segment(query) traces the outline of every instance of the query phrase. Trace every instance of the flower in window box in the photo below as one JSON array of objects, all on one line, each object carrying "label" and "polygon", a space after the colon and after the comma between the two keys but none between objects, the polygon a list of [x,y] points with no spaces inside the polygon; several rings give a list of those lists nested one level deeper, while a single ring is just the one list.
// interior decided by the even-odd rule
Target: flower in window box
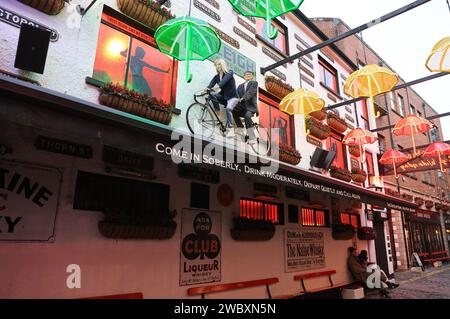
[{"label": "flower in window box", "polygon": [[32,7],[40,11],[50,15],[56,15],[60,13],[64,7],[66,1],[62,0],[19,0],[19,1]]},{"label": "flower in window box", "polygon": [[358,239],[363,240],[375,240],[376,238],[376,234],[375,230],[371,227],[359,227],[357,230]]},{"label": "flower in window box", "polygon": [[332,226],[332,235],[334,239],[339,240],[348,240],[353,238],[355,233],[355,228],[351,225],[349,224],[335,223]]},{"label": "flower in window box", "polygon": [[340,117],[337,113],[329,111],[327,115],[327,123],[329,126],[331,128],[340,133],[344,133],[348,128],[348,126],[345,120]]},{"label": "flower in window box", "polygon": [[308,115],[320,121],[322,121],[326,119],[327,117],[327,113],[323,110],[320,110],[309,113]]},{"label": "flower in window box", "polygon": [[352,180],[352,176],[350,171],[344,168],[341,168],[334,165],[331,165],[330,168],[330,176],[344,181],[349,182]]},{"label": "flower in window box", "polygon": [[434,204],[435,209],[438,211],[442,209],[442,204],[437,202]]},{"label": "flower in window box", "polygon": [[157,1],[149,0],[117,0],[118,6],[120,11],[134,19],[146,25],[152,29],[155,30],[160,26],[169,20],[175,17],[170,11],[161,5]]},{"label": "flower in window box", "polygon": [[169,124],[172,116],[173,106],[164,102],[164,101],[155,97],[149,97],[149,96],[127,88],[118,84],[108,83],[102,86],[99,100],[100,104],[128,113],[165,124]]},{"label": "flower in window box", "polygon": [[301,156],[300,152],[294,147],[291,146],[286,144],[280,143],[279,146],[278,152],[274,151],[274,155],[279,157],[277,158],[281,161],[288,163],[292,165],[298,165],[300,162],[302,157]]},{"label": "flower in window box", "polygon": [[426,200],[425,202],[425,206],[427,209],[431,209],[432,208],[434,204],[433,201],[430,200]]},{"label": "flower in window box", "polygon": [[255,220],[246,218],[238,217],[234,217],[233,220],[233,225],[230,231],[232,238],[237,241],[267,241],[273,238],[275,231],[275,225],[271,221],[259,220]]},{"label": "flower in window box", "polygon": [[424,199],[421,197],[415,197],[414,200],[417,205],[420,206],[424,204]]},{"label": "flower in window box", "polygon": [[311,135],[321,140],[323,140],[329,137],[330,133],[330,128],[325,124],[309,116],[306,116],[306,128],[310,131],[310,135]]},{"label": "flower in window box", "polygon": [[364,183],[367,178],[367,173],[363,170],[359,168],[352,168],[351,173],[351,177],[354,182],[360,183]]},{"label": "flower in window box", "polygon": [[294,91],[294,88],[290,85],[286,83],[274,76],[266,76],[265,79],[265,84],[267,91],[281,99],[283,99],[285,96]]}]

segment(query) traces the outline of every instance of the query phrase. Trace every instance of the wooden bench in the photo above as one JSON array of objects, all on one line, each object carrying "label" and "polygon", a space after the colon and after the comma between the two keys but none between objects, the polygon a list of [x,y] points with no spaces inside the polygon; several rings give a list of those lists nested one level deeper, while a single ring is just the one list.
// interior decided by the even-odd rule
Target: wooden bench
[{"label": "wooden bench", "polygon": [[272,294],[271,296],[269,285],[274,284],[279,282],[279,279],[275,277],[270,278],[248,281],[237,282],[231,283],[221,284],[204,286],[200,287],[195,287],[189,288],[187,292],[189,296],[201,295],[203,300],[205,298],[205,294],[219,292],[234,290],[250,287],[262,286],[264,285],[266,286],[266,290],[270,299],[272,299]]},{"label": "wooden bench", "polygon": [[437,252],[433,252],[429,254],[429,258],[425,259],[424,258],[424,262],[428,262],[431,263],[437,261],[449,260],[450,258],[447,251],[439,251]]},{"label": "wooden bench", "polygon": [[[344,283],[334,284],[332,280],[332,275],[336,274],[336,270],[328,270],[326,271],[316,272],[312,273],[300,274],[294,275],[294,281],[301,281],[301,288],[302,290],[298,293],[289,295],[283,295],[274,297],[277,299],[286,299],[298,297],[303,296],[307,294],[315,293],[332,289],[341,288],[354,284],[352,283]],[[323,287],[312,289],[307,290],[305,284],[305,280],[319,277],[323,277],[327,275],[330,283],[330,286]]]}]

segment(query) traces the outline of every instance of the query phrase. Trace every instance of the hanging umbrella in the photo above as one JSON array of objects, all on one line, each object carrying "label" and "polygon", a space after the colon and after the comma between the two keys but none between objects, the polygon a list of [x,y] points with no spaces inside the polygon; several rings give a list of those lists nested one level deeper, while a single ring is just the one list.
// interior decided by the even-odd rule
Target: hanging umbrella
[{"label": "hanging umbrella", "polygon": [[360,152],[360,158],[362,157],[362,160],[360,159],[360,162],[363,163],[365,162],[365,151],[363,145],[375,143],[374,142],[378,139],[375,134],[367,130],[360,128],[356,128],[347,133],[343,139],[342,143],[346,144],[347,145],[359,146]]},{"label": "hanging umbrella", "polygon": [[205,22],[201,20],[187,16],[179,18],[171,19],[157,29],[155,33],[155,41],[160,51],[177,59],[182,61],[186,61],[185,73],[187,83],[191,82],[192,78],[189,68],[189,62],[192,60],[198,60],[202,61],[217,53],[220,49],[221,45],[221,41],[214,30]]},{"label": "hanging umbrella", "polygon": [[427,59],[426,63],[426,67],[432,72],[450,72],[450,37],[445,37],[436,44],[433,48],[431,53]]},{"label": "hanging umbrella", "polygon": [[397,150],[387,150],[382,156],[379,161],[382,164],[386,164],[393,165],[395,179],[399,177],[396,170],[396,166],[397,164],[406,162],[409,158],[407,155]]},{"label": "hanging umbrella", "polygon": [[[285,96],[279,105],[279,109],[291,115],[301,114],[305,115],[305,120],[307,114],[320,110],[324,107],[325,101],[316,93],[310,90],[301,88]],[[309,130],[306,129],[306,121],[304,121],[304,131],[306,135],[309,135]]]},{"label": "hanging umbrella", "polygon": [[248,16],[262,18],[266,20],[266,24],[265,27],[267,36],[271,39],[275,39],[278,34],[278,28],[274,27],[271,23],[272,19],[291,11],[297,10],[304,0],[258,0],[254,1],[244,0],[228,0],[238,12],[244,16]]},{"label": "hanging umbrella", "polygon": [[394,135],[398,136],[403,135],[407,136],[411,135],[413,144],[413,149],[414,155],[418,155],[420,152],[416,151],[416,148],[414,135],[426,132],[430,130],[434,127],[433,123],[423,118],[416,115],[410,115],[397,122],[395,126],[392,131]]},{"label": "hanging umbrella", "polygon": [[450,145],[446,143],[440,142],[436,142],[428,146],[424,153],[425,158],[426,157],[439,157],[440,168],[442,172],[446,173],[446,169],[443,168],[441,155],[450,155]]},{"label": "hanging umbrella", "polygon": [[355,98],[362,97],[369,97],[372,105],[373,114],[375,118],[380,118],[380,111],[376,112],[373,97],[383,93],[389,92],[398,83],[399,79],[397,75],[388,69],[375,64],[371,64],[364,67],[350,75],[346,80],[344,86],[344,91],[346,94]]}]

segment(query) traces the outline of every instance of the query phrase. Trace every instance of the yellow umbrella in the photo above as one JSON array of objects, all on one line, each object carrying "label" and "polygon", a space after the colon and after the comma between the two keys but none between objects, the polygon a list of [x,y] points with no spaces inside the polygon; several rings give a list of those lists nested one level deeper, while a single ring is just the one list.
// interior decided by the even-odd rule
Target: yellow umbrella
[{"label": "yellow umbrella", "polygon": [[369,97],[372,105],[373,113],[376,119],[380,117],[380,112],[375,112],[375,105],[373,101],[374,96],[391,91],[394,86],[398,83],[399,79],[397,75],[388,69],[375,64],[371,64],[364,67],[350,75],[347,79],[344,85],[344,91],[346,94],[355,98],[362,97]]},{"label": "yellow umbrella", "polygon": [[445,37],[438,42],[433,48],[431,53],[428,58],[426,63],[426,67],[432,72],[450,72],[450,37]]},{"label": "yellow umbrella", "polygon": [[[315,111],[321,110],[325,105],[325,101],[316,93],[312,91],[302,88],[301,88],[285,96],[279,105],[279,109],[291,115],[300,114],[306,115]],[[304,121],[304,131],[307,136],[310,132],[306,128],[306,121]]]}]

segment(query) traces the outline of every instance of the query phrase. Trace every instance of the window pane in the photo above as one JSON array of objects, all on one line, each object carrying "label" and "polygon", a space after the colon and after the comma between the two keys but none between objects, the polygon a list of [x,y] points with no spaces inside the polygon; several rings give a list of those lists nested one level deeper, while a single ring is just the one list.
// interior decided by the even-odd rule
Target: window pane
[{"label": "window pane", "polygon": [[344,151],[343,146],[340,140],[337,140],[334,136],[330,136],[327,140],[326,145],[327,143],[327,149],[329,150],[333,150],[337,153],[332,163],[334,165],[341,168],[345,168],[345,162],[344,158],[345,154]]},{"label": "window pane", "polygon": [[108,26],[101,24],[98,39],[96,54],[94,65],[93,78],[103,82],[109,82],[118,83],[123,85],[125,80],[126,68],[128,60],[127,57],[127,52],[129,47],[130,37]]},{"label": "window pane", "polygon": [[172,75],[173,61],[171,57],[162,53],[157,49],[143,42],[133,38],[132,44],[130,64],[130,70],[128,76],[128,87],[143,94],[147,94],[164,100],[167,104],[171,102],[171,91]]},{"label": "window pane", "polygon": [[266,31],[266,24],[264,19],[261,19],[257,18],[256,20],[256,24],[257,34],[262,37],[265,41],[282,52],[286,54],[286,37],[283,28],[280,27],[273,22],[272,23],[273,26],[277,27],[279,31],[279,36],[275,39],[271,39],[267,36]]},{"label": "window pane", "polygon": [[350,218],[349,214],[345,213],[341,213],[341,223],[344,224],[350,224]]},{"label": "window pane", "polygon": [[351,225],[355,227],[356,229],[358,226],[358,216],[356,215],[351,215]]}]

